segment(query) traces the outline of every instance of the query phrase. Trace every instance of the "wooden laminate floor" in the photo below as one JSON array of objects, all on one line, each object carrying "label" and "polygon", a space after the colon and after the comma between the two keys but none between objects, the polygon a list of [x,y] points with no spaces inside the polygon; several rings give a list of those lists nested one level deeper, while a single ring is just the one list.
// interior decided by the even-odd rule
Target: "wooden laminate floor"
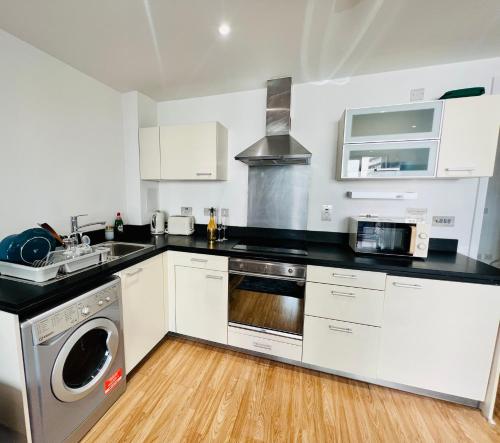
[{"label": "wooden laminate floor", "polygon": [[84,442],[187,442],[210,441],[252,442],[431,442],[500,442],[500,432],[496,426],[489,425],[476,409],[410,394],[250,356],[168,336],[154,351],[141,367],[131,375],[126,392],[86,436]]}]

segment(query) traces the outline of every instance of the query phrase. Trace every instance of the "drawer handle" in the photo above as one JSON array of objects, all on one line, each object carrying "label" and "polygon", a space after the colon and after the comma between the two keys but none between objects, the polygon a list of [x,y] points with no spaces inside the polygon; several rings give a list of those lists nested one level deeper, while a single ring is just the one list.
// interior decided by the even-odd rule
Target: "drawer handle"
[{"label": "drawer handle", "polygon": [[253,346],[257,348],[265,349],[266,350],[270,350],[272,349],[271,345],[263,344],[257,342],[253,342]]},{"label": "drawer handle", "polygon": [[353,332],[351,328],[347,328],[339,327],[333,325],[329,325],[329,329],[332,331],[347,333],[352,334]]},{"label": "drawer handle", "polygon": [[331,295],[342,296],[342,297],[355,298],[356,296],[354,293],[342,292],[332,290],[331,293]]},{"label": "drawer handle", "polygon": [[445,168],[446,171],[455,172],[459,172],[464,171],[462,172],[474,171],[475,169],[475,167],[453,167],[449,168]]},{"label": "drawer handle", "polygon": [[126,272],[126,275],[127,277],[131,277],[140,273],[143,271],[143,268],[139,268],[137,269],[132,271]]},{"label": "drawer handle", "polygon": [[341,278],[352,279],[356,279],[357,277],[356,275],[340,274],[332,273],[333,278],[334,277]]},{"label": "drawer handle", "polygon": [[196,175],[199,176],[211,176],[212,174],[213,173],[209,173],[197,172]]},{"label": "drawer handle", "polygon": [[222,276],[210,275],[206,275],[207,280],[208,279],[221,280],[224,278]]},{"label": "drawer handle", "polygon": [[209,261],[206,259],[190,258],[191,262],[206,263]]},{"label": "drawer handle", "polygon": [[393,286],[397,287],[415,289],[422,289],[422,286],[417,284],[409,284],[403,283],[393,282]]}]

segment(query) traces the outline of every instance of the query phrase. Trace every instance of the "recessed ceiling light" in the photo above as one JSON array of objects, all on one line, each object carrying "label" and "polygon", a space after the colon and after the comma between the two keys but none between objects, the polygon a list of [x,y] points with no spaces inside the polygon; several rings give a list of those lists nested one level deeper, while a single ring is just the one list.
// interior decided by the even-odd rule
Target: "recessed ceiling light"
[{"label": "recessed ceiling light", "polygon": [[220,35],[225,36],[227,36],[229,33],[230,35],[231,30],[230,26],[226,23],[222,23],[219,27],[218,30]]}]

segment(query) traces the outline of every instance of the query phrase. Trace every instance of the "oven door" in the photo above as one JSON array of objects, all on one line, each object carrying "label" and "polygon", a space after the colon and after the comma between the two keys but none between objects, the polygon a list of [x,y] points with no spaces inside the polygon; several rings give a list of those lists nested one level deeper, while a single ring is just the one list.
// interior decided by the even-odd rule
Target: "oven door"
[{"label": "oven door", "polygon": [[394,255],[413,256],[415,252],[415,247],[417,232],[417,226],[413,223],[406,223],[366,221],[359,221],[358,225],[355,251],[363,253],[370,253]]},{"label": "oven door", "polygon": [[305,282],[302,278],[263,275],[229,270],[229,323],[241,327],[246,327],[250,329],[265,332],[273,331],[285,335],[302,336],[303,329]]}]

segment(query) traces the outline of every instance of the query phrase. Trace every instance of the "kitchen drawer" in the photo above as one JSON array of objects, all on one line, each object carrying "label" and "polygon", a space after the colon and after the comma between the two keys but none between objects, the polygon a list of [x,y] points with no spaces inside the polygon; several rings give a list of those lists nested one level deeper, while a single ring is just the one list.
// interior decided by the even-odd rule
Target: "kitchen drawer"
[{"label": "kitchen drawer", "polygon": [[356,270],[339,268],[312,266],[307,266],[307,281],[345,286],[364,288],[378,290],[384,290],[385,288],[386,273]]},{"label": "kitchen drawer", "polygon": [[301,361],[302,353],[302,341],[268,334],[245,330],[246,329],[238,328],[228,326],[228,344],[232,346],[287,359]]},{"label": "kitchen drawer", "polygon": [[375,378],[376,374],[380,335],[380,328],[308,316],[306,314],[304,324],[303,362],[332,370],[344,372],[360,376]]},{"label": "kitchen drawer", "polygon": [[228,258],[226,257],[203,254],[186,253],[175,251],[168,251],[169,258],[175,266],[185,266],[195,268],[206,269],[227,272],[228,270]]},{"label": "kitchen drawer", "polygon": [[340,320],[371,325],[380,326],[382,321],[384,297],[384,291],[357,288],[308,282],[306,288],[305,313],[313,316]]}]

